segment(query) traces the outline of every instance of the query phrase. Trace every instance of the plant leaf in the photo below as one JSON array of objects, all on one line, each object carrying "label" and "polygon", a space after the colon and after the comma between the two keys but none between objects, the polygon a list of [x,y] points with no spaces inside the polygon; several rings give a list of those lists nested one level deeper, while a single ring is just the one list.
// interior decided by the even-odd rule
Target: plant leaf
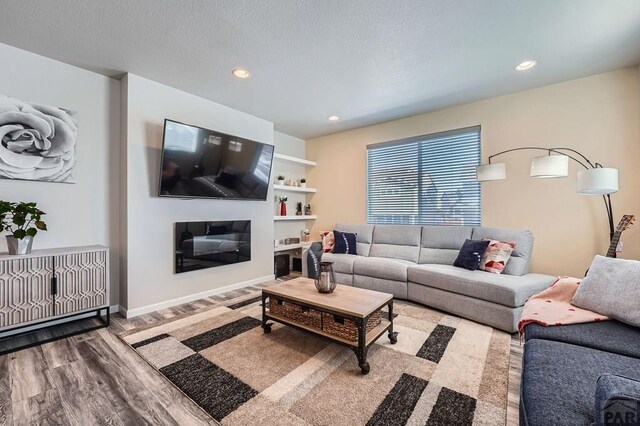
[{"label": "plant leaf", "polygon": [[38,230],[37,229],[32,227],[33,228],[29,228],[26,232],[27,235],[33,237],[37,234]]},{"label": "plant leaf", "polygon": [[26,231],[22,229],[17,229],[13,234],[14,237],[18,239],[22,239],[23,238],[26,236]]},{"label": "plant leaf", "polygon": [[47,226],[46,226],[45,222],[41,221],[37,221],[36,220],[35,225],[37,229],[46,231],[47,230]]}]

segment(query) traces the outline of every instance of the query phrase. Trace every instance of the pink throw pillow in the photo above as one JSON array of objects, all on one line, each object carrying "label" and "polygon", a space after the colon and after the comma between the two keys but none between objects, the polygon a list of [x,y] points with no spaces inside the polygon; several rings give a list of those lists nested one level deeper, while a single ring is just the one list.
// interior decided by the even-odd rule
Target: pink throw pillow
[{"label": "pink throw pillow", "polygon": [[487,239],[483,239],[491,242],[485,251],[485,252],[480,263],[479,269],[488,272],[498,274],[502,273],[516,245],[513,241],[509,242],[505,242],[497,240]]},{"label": "pink throw pillow", "polygon": [[333,231],[321,231],[320,233],[322,240],[322,251],[326,253],[332,252],[335,242],[334,234]]}]

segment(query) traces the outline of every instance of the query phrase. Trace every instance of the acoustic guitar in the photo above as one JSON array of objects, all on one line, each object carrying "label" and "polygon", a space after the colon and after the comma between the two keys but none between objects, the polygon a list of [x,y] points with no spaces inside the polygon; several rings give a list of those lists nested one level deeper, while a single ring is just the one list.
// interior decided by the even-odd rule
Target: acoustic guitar
[{"label": "acoustic guitar", "polygon": [[618,246],[620,241],[620,237],[623,231],[627,229],[634,223],[635,219],[635,215],[624,215],[618,224],[611,240],[609,248],[607,252],[606,257],[617,258],[616,250]]}]

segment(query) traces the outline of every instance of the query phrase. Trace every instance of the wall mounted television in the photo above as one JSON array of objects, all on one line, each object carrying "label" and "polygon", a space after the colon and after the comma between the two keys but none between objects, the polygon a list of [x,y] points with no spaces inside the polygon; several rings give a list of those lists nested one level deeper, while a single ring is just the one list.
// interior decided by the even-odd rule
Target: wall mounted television
[{"label": "wall mounted television", "polygon": [[220,132],[165,119],[164,127],[159,192],[159,197],[230,199],[239,200],[266,200],[274,151],[274,146]]}]

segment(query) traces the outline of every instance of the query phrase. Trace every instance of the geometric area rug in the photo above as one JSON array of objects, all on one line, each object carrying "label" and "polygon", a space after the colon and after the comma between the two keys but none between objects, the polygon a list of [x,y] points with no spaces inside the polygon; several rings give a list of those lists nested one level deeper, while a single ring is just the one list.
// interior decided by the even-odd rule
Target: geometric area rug
[{"label": "geometric area rug", "polygon": [[382,425],[504,425],[506,420],[510,335],[498,330],[421,306],[399,300],[394,302],[394,329],[399,332],[397,344],[391,345],[385,334],[369,350],[370,373],[362,376],[354,353],[348,349],[286,326],[274,323],[270,334],[264,334],[261,326],[260,289],[253,288],[231,298],[221,295],[217,304],[122,333],[120,337],[154,368],[213,418],[224,425],[325,425],[329,426]]}]

